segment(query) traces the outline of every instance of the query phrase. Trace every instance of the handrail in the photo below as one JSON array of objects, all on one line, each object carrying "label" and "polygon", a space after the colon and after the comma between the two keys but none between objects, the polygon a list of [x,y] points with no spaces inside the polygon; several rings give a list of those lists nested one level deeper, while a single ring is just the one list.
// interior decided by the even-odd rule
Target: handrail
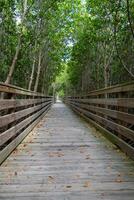
[{"label": "handrail", "polygon": [[31,91],[16,86],[3,83],[0,83],[0,93],[4,94],[0,100],[0,165],[6,158],[17,146],[27,135],[41,119],[47,112],[51,107],[53,101],[53,97]]},{"label": "handrail", "polygon": [[113,86],[106,88],[101,88],[103,89],[93,91],[85,95],[73,96],[69,96],[65,98],[66,103],[77,113],[83,117],[89,122],[91,123],[97,128],[102,131],[102,133],[110,139],[115,144],[119,147],[127,154],[133,159],[134,159],[134,81],[127,83]]},{"label": "handrail", "polygon": [[[18,94],[30,96],[35,96],[42,97],[45,95],[37,92],[36,92],[25,89],[20,87],[9,84],[1,83],[0,81],[0,92],[2,92],[14,94]],[[46,98],[50,96],[45,96]]]},{"label": "handrail", "polygon": [[134,81],[126,83],[125,83],[112,86],[105,88],[100,89],[92,91],[93,92],[88,93],[89,96],[94,95],[104,94],[108,93],[109,94],[114,93],[125,92],[134,91]]},{"label": "handrail", "polygon": [[[100,95],[105,94],[109,94],[116,93],[114,94],[121,92],[123,93],[126,92],[134,91],[134,81],[130,81],[132,82],[129,82],[121,84],[111,86],[104,88],[103,88],[96,90],[90,91],[89,93],[85,94],[83,94],[75,95],[75,99],[77,97],[87,97]],[[72,97],[74,96],[69,96]]]}]

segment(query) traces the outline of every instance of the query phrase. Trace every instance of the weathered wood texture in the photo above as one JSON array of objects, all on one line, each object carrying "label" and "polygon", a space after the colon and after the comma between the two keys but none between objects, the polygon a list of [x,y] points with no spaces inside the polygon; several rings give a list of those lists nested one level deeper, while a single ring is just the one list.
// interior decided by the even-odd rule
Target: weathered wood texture
[{"label": "weathered wood texture", "polygon": [[74,111],[75,111],[82,116],[91,123],[95,125],[99,130],[101,129],[103,133],[117,145],[126,153],[133,159],[134,159],[134,82],[133,82],[125,84],[119,85],[118,85],[107,88],[102,89],[91,92],[87,95],[73,96],[66,97],[66,103],[70,105]]},{"label": "weathered wood texture", "polygon": [[51,106],[52,102],[52,97],[47,96],[20,88],[15,86],[0,83],[0,92],[2,93],[2,97],[5,97],[0,99],[0,162],[1,164],[4,160],[16,147],[39,121],[40,118],[41,120],[41,116],[44,116]]},{"label": "weathered wood texture", "polygon": [[0,167],[0,199],[3,200],[91,200],[133,200],[134,194],[134,162],[127,157],[97,131],[77,116],[68,108],[63,103],[56,103],[42,120],[35,128],[12,153]]},{"label": "weathered wood texture", "polygon": [[[0,81],[0,92],[8,93],[11,94],[26,95],[26,96],[43,97],[44,99],[44,94],[34,92],[34,91],[27,90],[23,88],[18,87],[13,85],[2,83]],[[45,96],[48,97],[49,99],[49,96]]]}]

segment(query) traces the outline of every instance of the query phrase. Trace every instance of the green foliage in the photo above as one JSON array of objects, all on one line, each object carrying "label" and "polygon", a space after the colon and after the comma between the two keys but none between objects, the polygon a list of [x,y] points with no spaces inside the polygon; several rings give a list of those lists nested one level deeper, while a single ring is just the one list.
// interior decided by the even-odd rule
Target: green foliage
[{"label": "green foliage", "polygon": [[[87,92],[90,90],[96,89],[118,83],[131,80],[134,78],[134,69],[133,65],[134,57],[134,39],[132,36],[128,22],[126,8],[126,1],[113,1],[103,0],[105,1],[97,0],[87,0],[86,5],[84,11],[81,16],[80,23],[82,20],[83,24],[77,28],[76,41],[73,47],[72,51],[71,58],[68,63],[69,82],[75,90],[75,92]],[[130,4],[133,5],[134,1],[130,0]],[[130,18],[132,19],[132,24],[134,24],[134,18]],[[132,17],[133,13],[130,13],[131,17]]]},{"label": "green foliage", "polygon": [[18,43],[18,39],[21,34],[21,42],[20,49],[11,83],[21,87],[28,88],[33,66],[33,62],[35,59],[35,67],[33,76],[32,89],[33,90],[37,74],[39,53],[41,50],[41,72],[39,78],[38,91],[47,93],[52,90],[52,83],[56,82],[57,88],[57,92],[62,96],[67,93],[76,92],[80,93],[110,85],[130,80],[132,80],[134,76],[134,40],[132,32],[134,25],[134,0],[129,0],[129,10],[127,7],[127,1],[103,0],[49,0],[42,0],[36,1],[32,0],[28,1],[26,15],[23,22],[22,16],[24,11],[23,1],[9,0],[8,1],[2,0],[0,3],[1,14],[0,15],[0,39],[1,45],[0,58],[1,62],[0,73],[0,81],[5,81],[15,53]]}]

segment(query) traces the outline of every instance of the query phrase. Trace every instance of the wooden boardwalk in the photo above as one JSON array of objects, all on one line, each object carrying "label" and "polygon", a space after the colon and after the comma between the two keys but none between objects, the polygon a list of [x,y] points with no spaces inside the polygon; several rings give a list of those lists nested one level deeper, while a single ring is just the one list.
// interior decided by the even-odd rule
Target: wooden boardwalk
[{"label": "wooden boardwalk", "polygon": [[53,200],[91,200],[134,200],[134,162],[128,158],[109,142],[85,122],[77,116],[68,108],[63,103],[58,103],[53,106],[51,110],[29,135],[8,158],[0,167],[0,200]]}]

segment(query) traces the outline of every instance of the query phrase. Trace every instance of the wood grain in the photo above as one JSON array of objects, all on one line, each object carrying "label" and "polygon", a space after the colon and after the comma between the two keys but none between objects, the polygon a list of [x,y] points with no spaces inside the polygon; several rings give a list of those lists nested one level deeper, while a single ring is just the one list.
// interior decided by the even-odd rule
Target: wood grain
[{"label": "wood grain", "polygon": [[[127,157],[106,139],[101,136],[100,132],[77,116],[71,110],[61,103],[56,103],[42,120],[35,128],[12,153],[0,167],[0,199],[9,200],[45,200],[87,200],[91,199],[96,200],[133,200],[134,190],[134,162]],[[26,131],[22,137],[20,134],[20,138],[26,136],[28,132]],[[19,143],[17,137],[15,142]]]}]

